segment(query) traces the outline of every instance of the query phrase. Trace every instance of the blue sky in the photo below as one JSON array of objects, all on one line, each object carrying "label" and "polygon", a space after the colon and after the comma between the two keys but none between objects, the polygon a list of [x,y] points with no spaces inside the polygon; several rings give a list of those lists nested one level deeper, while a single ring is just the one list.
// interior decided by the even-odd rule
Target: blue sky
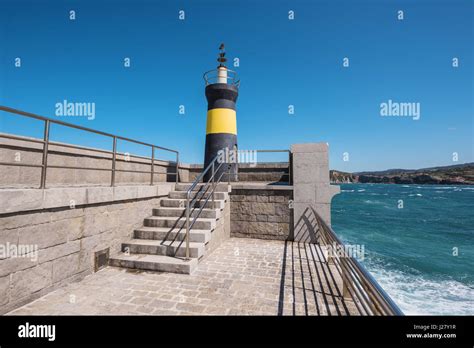
[{"label": "blue sky", "polygon": [[[292,143],[325,142],[330,143],[330,167],[350,171],[415,168],[473,162],[473,1],[241,1],[42,1],[0,0],[0,104],[100,130],[179,150],[183,162],[199,163],[203,161],[206,118],[203,73],[216,67],[217,46],[222,42],[226,44],[228,58],[240,58],[240,67],[234,68],[242,78],[237,108],[239,149],[287,149]],[[421,116],[418,121],[402,117],[380,117],[380,103],[389,101],[420,103]],[[76,102],[95,102],[96,119],[55,116],[55,103],[65,100]],[[31,136],[41,136],[41,123],[31,120],[21,120],[0,112],[0,130]],[[52,139],[91,146],[110,147],[110,140],[53,126]],[[121,143],[118,150],[137,152],[144,150]],[[124,68],[124,57],[131,57],[131,68]],[[69,20],[69,10],[76,10],[76,21]],[[185,21],[178,20],[178,10],[185,10]],[[404,10],[404,21],[397,20],[397,10]],[[452,68],[452,57],[459,58],[459,68]],[[295,105],[295,115],[288,114],[288,105]],[[349,68],[343,68],[343,57],[349,57]],[[295,20],[288,20],[288,10],[294,10]],[[185,105],[186,115],[179,115],[179,105]],[[458,152],[459,162],[452,162],[452,152]],[[17,68],[14,64],[18,56],[23,66]],[[277,159],[261,155],[259,161]],[[342,160],[345,152],[350,156],[348,161]]]}]

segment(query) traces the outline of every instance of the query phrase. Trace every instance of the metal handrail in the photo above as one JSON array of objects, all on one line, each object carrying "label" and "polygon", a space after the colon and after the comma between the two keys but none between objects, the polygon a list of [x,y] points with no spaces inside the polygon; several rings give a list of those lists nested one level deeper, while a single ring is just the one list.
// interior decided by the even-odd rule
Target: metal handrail
[{"label": "metal handrail", "polygon": [[[216,169],[216,164],[218,161],[219,156],[217,154],[200,175],[195,179],[186,192],[186,206],[185,210],[186,220],[185,225],[186,223],[185,245],[186,249],[185,256],[186,254],[186,260],[190,260],[189,244],[190,236],[189,238],[190,231],[206,206],[211,196],[212,199],[212,207],[215,208],[215,200],[214,193],[217,186],[221,181],[223,176],[226,172],[226,171],[222,171],[218,179],[216,181],[216,174],[225,162],[220,162]],[[212,187],[211,191],[207,196],[203,204],[200,204],[200,209],[194,216],[190,216],[194,213],[194,205],[197,200],[202,198],[208,191],[209,187]],[[211,175],[204,184],[203,187],[196,191],[193,198],[191,200],[191,195],[198,183],[200,183],[206,173],[210,171],[211,169]],[[178,250],[182,243],[181,243],[176,247],[175,256]],[[230,166],[228,166],[227,170],[228,177],[230,174]],[[191,206],[193,206],[193,210],[191,212]],[[192,223],[190,220],[192,218]]]},{"label": "metal handrail", "polygon": [[[40,165],[0,162],[0,165],[15,166],[38,167],[42,168],[41,174],[40,189],[46,188],[46,176],[48,167],[50,168],[92,170],[106,170],[111,171],[111,186],[115,186],[115,176],[116,172],[151,173],[150,181],[150,185],[153,185],[154,178],[155,154],[155,149],[171,152],[176,154],[176,172],[172,173],[162,173],[168,175],[175,175],[175,182],[179,182],[179,152],[175,150],[116,135],[81,126],[53,119],[27,112],[0,105],[0,111],[4,111],[8,113],[27,117],[39,120],[44,121],[44,125],[43,140],[35,139],[29,139],[7,134],[0,134],[0,138],[14,139],[28,142],[41,143],[43,144],[42,164]],[[62,146],[78,149],[85,149],[92,151],[108,153],[112,153],[112,169],[102,168],[74,167],[66,166],[48,166],[48,161],[49,145]],[[81,146],[69,144],[63,144],[56,142],[50,141],[49,136],[51,124],[52,123],[64,126],[89,132],[109,137],[113,139],[113,150],[110,151],[88,148]],[[151,148],[151,167],[150,172],[146,171],[126,170],[116,169],[117,155],[122,153],[117,152],[117,140],[121,140],[149,147]],[[137,156],[145,159],[149,159],[141,156]]]},{"label": "metal handrail", "polygon": [[344,252],[344,256],[336,255],[329,258],[328,262],[333,261],[343,281],[343,286],[352,298],[356,306],[361,314],[370,315],[404,315],[401,310],[367,270],[354,257],[346,254],[344,244],[332,229],[320,216],[312,207],[311,209],[317,222],[319,232],[324,244],[327,246],[337,245]]},{"label": "metal handrail", "polygon": [[[214,69],[208,71],[203,74],[203,79],[205,80],[206,86],[210,84],[218,83],[217,81],[219,77],[218,75],[219,71],[218,69]],[[240,86],[240,80],[237,75],[237,72],[234,71],[229,69],[226,69],[227,75],[226,80],[227,78],[227,84],[233,85],[237,87],[238,89]]]}]

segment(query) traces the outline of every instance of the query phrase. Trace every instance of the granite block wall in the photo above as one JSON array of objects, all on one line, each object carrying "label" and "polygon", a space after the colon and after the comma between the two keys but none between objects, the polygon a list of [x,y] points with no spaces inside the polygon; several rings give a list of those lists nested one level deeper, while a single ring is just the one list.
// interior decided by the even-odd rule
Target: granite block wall
[{"label": "granite block wall", "polygon": [[291,240],[293,231],[291,203],[293,191],[290,187],[283,189],[275,189],[262,185],[262,188],[244,189],[233,189],[230,196],[231,208],[231,236],[236,237],[282,240]]},{"label": "granite block wall", "polygon": [[[159,205],[159,200],[172,188],[168,186],[166,190],[158,190],[163,196],[138,196],[136,188],[128,190],[129,197],[123,191],[120,195],[112,195],[109,201],[73,206],[66,205],[69,199],[57,200],[54,207],[44,209],[24,210],[18,205],[16,211],[12,212],[15,208],[2,205],[8,213],[0,214],[0,315],[29,302],[67,283],[81,279],[95,270],[95,253],[107,249],[111,255],[120,251],[121,243],[130,239],[134,229],[143,225],[143,219],[151,215],[153,208]],[[27,198],[29,192],[38,192],[43,190],[18,190],[23,200]],[[54,193],[59,197],[64,197],[58,188]]]}]

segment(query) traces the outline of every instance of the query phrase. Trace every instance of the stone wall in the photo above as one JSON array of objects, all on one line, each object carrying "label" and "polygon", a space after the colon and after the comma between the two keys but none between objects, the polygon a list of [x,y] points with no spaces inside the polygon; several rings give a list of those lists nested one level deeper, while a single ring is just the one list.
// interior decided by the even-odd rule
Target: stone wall
[{"label": "stone wall", "polygon": [[[0,214],[0,276],[0,315],[31,301],[67,283],[81,279],[95,270],[95,253],[109,248],[110,256],[120,251],[121,243],[130,239],[134,229],[143,225],[143,219],[151,215],[153,207],[159,206],[159,200],[166,195],[174,185],[164,184],[154,187],[148,186],[141,191],[135,186],[115,192],[113,188],[102,188],[113,192],[109,195],[105,195],[101,202],[79,204],[71,207],[68,194],[61,193],[61,189],[50,189],[55,191],[56,199],[51,199],[47,202],[43,201],[42,206],[48,208],[25,210],[26,205],[13,204],[21,199],[13,199],[14,195],[10,189],[9,196],[13,205],[9,207],[3,199]],[[27,202],[29,193],[45,192],[50,190],[33,190],[18,190],[18,196]],[[22,248],[20,255],[14,253]],[[1,195],[6,190],[0,190]],[[43,198],[49,195],[44,193]]]},{"label": "stone wall", "polygon": [[289,171],[288,162],[270,162],[268,163],[259,163],[252,165],[247,163],[239,164],[239,173],[238,177],[240,182],[277,182],[288,183],[288,177]]},{"label": "stone wall", "polygon": [[[49,144],[48,166],[60,166],[75,167],[74,169],[68,169],[48,167],[46,187],[87,186],[111,185],[111,172],[105,169],[112,169],[112,154],[103,149],[85,148],[79,149],[71,148],[68,143],[59,145]],[[0,138],[0,162],[36,165],[42,165],[43,144],[27,141],[40,139],[21,137],[25,140],[16,140]],[[149,184],[151,179],[151,159],[133,155],[116,154],[116,170],[123,170],[143,171],[144,173],[121,172],[117,171],[115,181],[116,185],[136,185]],[[271,163],[258,163],[254,164],[244,163],[239,164],[239,182],[288,182],[288,176],[289,170],[287,162],[273,162]],[[41,173],[41,168],[37,167],[17,166],[8,166],[0,165],[0,188],[39,188]],[[175,182],[176,162],[159,160],[162,153],[157,151],[153,178],[154,182]],[[191,164],[179,163],[179,182],[192,182],[203,170],[202,164]],[[98,168],[102,170],[77,169],[77,167],[90,168]]]},{"label": "stone wall", "polygon": [[284,186],[259,184],[253,185],[237,184],[233,184],[230,197],[231,207],[231,236],[238,237],[283,240],[292,240],[293,236],[292,210],[290,209],[293,192],[291,186]]},{"label": "stone wall", "polygon": [[[254,165],[243,163],[239,164],[238,169],[238,182],[276,182],[287,183],[289,170],[287,162],[272,162],[270,163],[258,163]],[[183,169],[189,170],[189,178],[191,182],[204,170],[202,165],[193,164]],[[224,181],[228,179],[224,176]]]},{"label": "stone wall", "polygon": [[[79,149],[68,147],[69,144],[57,145],[50,144],[48,153],[48,166],[57,166],[89,168],[98,168],[103,170],[79,169],[68,169],[48,167],[46,187],[52,187],[104,185],[111,185],[111,172],[105,169],[112,169],[112,154],[102,149],[87,148]],[[43,145],[26,140],[38,140],[38,139],[22,137],[24,140],[15,140],[0,138],[0,162],[35,165],[41,165],[42,161]],[[118,154],[116,158],[116,170],[125,170],[142,171],[146,173],[116,172],[115,183],[119,185],[136,185],[151,184],[151,158],[122,154]],[[17,166],[8,166],[0,165],[0,188],[39,188],[41,173],[41,168],[37,167]],[[176,162],[159,160],[163,153],[156,149],[153,182],[175,182]],[[189,165],[180,163],[180,180],[184,182],[189,181]],[[173,152],[168,155],[174,156]]]}]

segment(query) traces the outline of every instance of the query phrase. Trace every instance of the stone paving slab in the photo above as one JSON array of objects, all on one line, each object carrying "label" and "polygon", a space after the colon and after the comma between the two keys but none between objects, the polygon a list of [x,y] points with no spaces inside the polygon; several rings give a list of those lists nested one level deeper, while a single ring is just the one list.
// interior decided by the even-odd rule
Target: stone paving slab
[{"label": "stone paving slab", "polygon": [[69,284],[7,314],[9,315],[342,315],[357,314],[353,302],[342,298],[341,280],[337,272],[326,263],[318,246],[301,243],[241,238],[230,238],[202,261],[192,275],[137,271],[112,267],[108,267],[77,282]]}]

